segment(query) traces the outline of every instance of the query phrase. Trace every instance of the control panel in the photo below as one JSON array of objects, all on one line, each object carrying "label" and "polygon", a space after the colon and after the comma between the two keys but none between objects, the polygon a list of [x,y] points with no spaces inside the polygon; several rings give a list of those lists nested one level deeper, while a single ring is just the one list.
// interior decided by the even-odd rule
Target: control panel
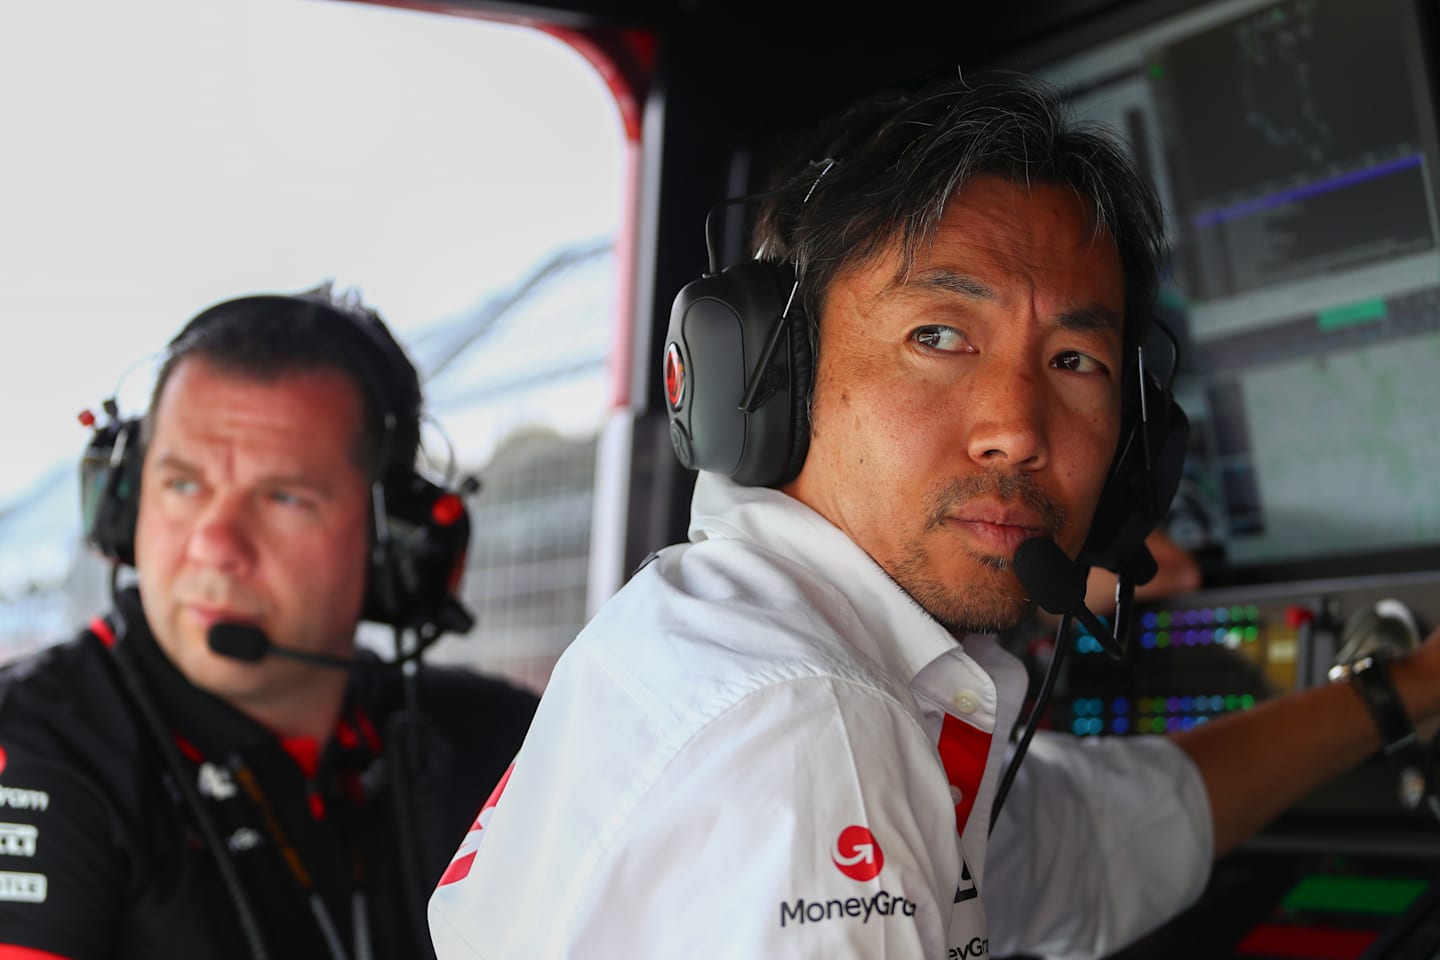
[{"label": "control panel", "polygon": [[[1247,710],[1271,697],[1330,682],[1329,672],[1339,658],[1367,643],[1402,649],[1417,643],[1440,622],[1440,571],[1411,575],[1326,580],[1203,591],[1138,609],[1125,657],[1115,660],[1081,629],[1046,713],[1048,727],[1082,736],[1148,735],[1184,731],[1229,713]],[[1396,764],[1376,755],[1351,774],[1315,793],[1294,814],[1403,825],[1407,822],[1439,826],[1428,812],[1416,809],[1402,798]]]}]

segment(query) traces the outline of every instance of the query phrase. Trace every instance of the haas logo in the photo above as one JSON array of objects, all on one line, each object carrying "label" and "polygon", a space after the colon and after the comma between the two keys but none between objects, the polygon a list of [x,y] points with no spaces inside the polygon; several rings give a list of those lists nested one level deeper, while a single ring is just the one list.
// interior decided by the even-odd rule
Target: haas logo
[{"label": "haas logo", "polygon": [[871,832],[865,826],[851,825],[842,830],[838,838],[832,860],[839,871],[854,880],[864,882],[875,878],[882,870],[884,863],[883,852]]}]

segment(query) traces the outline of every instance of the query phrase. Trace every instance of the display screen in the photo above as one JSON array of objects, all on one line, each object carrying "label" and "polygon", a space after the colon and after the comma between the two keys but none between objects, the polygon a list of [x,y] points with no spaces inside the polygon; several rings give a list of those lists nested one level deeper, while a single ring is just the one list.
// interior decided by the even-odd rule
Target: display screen
[{"label": "display screen", "polygon": [[1176,539],[1211,558],[1212,565],[1265,580],[1265,569],[1330,559],[1339,573],[1347,560],[1440,544],[1440,229],[1437,225],[1435,105],[1423,37],[1413,0],[1239,0],[1207,5],[1039,66],[1035,71],[1066,89],[1079,116],[1112,126],[1129,144],[1164,202],[1173,253],[1160,310],[1184,347],[1176,392],[1194,425],[1191,454],[1169,526]]}]

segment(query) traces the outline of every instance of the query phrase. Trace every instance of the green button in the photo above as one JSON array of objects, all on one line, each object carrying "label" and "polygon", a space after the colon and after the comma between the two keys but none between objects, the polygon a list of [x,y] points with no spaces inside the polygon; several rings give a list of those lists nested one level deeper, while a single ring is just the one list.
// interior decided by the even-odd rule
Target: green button
[{"label": "green button", "polygon": [[1396,878],[1346,876],[1312,875],[1304,878],[1292,888],[1283,901],[1285,906],[1293,909],[1399,915],[1428,887],[1428,881]]}]

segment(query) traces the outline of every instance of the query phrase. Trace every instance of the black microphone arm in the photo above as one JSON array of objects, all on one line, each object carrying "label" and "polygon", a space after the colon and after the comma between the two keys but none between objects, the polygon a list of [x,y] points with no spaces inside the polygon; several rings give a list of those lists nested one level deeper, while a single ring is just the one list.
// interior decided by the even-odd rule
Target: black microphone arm
[{"label": "black microphone arm", "polygon": [[207,632],[207,641],[210,651],[229,658],[246,662],[257,662],[263,658],[268,651],[270,643],[264,632],[257,628],[246,624],[231,622],[218,622],[211,625]]},{"label": "black microphone arm", "polygon": [[[1142,544],[1136,554],[1117,571],[1116,600],[1114,620],[1114,636],[1121,654],[1127,649],[1134,630],[1134,614],[1135,587],[1150,582],[1158,572],[1158,565],[1148,547]],[[1107,649],[1112,656],[1118,656]]]},{"label": "black microphone arm", "polygon": [[1014,559],[1015,572],[1032,600],[1052,615],[1072,615],[1089,631],[1112,658],[1122,658],[1125,652],[1123,644],[1085,604],[1086,574],[1085,568],[1071,560],[1055,542],[1041,536],[1026,540],[1017,550]]},{"label": "black microphone arm", "polygon": [[[1013,568],[1031,600],[1050,613],[1061,617],[1057,630],[1054,651],[1023,728],[1019,733],[1009,762],[1000,780],[992,803],[989,830],[993,833],[1003,805],[1046,708],[1068,647],[1068,633],[1072,618],[1078,618],[1110,655],[1119,658],[1124,650],[1103,624],[1084,604],[1087,576],[1086,567],[1072,561],[1057,544],[1047,538],[1037,537],[1022,542],[1013,559]],[[1123,573],[1121,578],[1122,590],[1128,582]],[[1128,587],[1133,593],[1133,580]]]},{"label": "black microphone arm", "polygon": [[211,651],[219,655],[243,662],[256,663],[266,656],[277,656],[313,665],[346,670],[362,668],[389,667],[398,665],[402,660],[387,661],[375,659],[335,656],[292,649],[274,644],[261,629],[251,624],[223,621],[212,624],[207,632],[207,642]]}]

